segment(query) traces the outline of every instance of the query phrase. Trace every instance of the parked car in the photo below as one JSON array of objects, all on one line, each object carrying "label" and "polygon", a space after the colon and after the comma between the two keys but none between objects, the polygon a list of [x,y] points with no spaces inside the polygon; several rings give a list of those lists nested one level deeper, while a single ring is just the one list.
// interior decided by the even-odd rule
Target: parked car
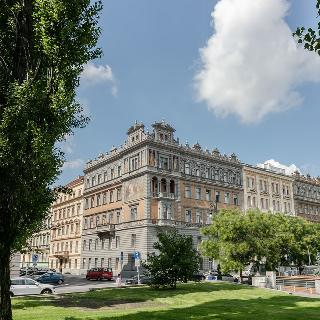
[{"label": "parked car", "polygon": [[64,277],[61,273],[53,272],[47,272],[36,279],[38,282],[43,283],[59,284],[59,285],[63,283],[64,281]]},{"label": "parked car", "polygon": [[[140,278],[140,284],[149,284],[151,282],[151,278],[144,275],[141,275]],[[131,278],[127,279],[125,283],[128,284],[138,284],[138,276],[136,275]]]},{"label": "parked car", "polygon": [[49,284],[42,284],[32,279],[28,278],[20,277],[16,277],[18,278],[12,278],[11,280],[10,293],[11,296],[24,295],[46,294],[50,294],[55,293],[55,291],[54,286],[53,286]]},{"label": "parked car", "polygon": [[98,280],[109,280],[109,281],[113,280],[113,275],[112,268],[93,268],[89,270],[88,270],[86,275],[86,279],[89,280],[93,280],[91,279]]},{"label": "parked car", "polygon": [[221,276],[221,280],[224,281],[229,281],[236,282],[235,280],[236,278],[230,274],[226,274],[222,273]]},{"label": "parked car", "polygon": [[192,278],[192,280],[198,282],[206,279],[206,276],[202,274],[198,273],[200,274],[194,274]]},{"label": "parked car", "polygon": [[20,276],[32,275],[33,274],[38,271],[38,268],[34,267],[36,268],[28,267],[22,267],[24,268],[20,268]]}]

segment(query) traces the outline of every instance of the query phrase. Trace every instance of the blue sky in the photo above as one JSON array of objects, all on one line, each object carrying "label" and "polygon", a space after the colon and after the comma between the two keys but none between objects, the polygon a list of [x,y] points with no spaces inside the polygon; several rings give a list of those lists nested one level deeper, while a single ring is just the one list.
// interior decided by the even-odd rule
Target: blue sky
[{"label": "blue sky", "polygon": [[[287,165],[294,163],[304,172],[309,172],[313,175],[320,175],[320,150],[318,146],[320,109],[318,103],[320,96],[320,83],[316,71],[320,70],[315,57],[300,59],[293,55],[291,65],[283,55],[270,68],[282,65],[288,77],[277,77],[273,87],[279,88],[289,86],[288,94],[268,89],[267,82],[273,84],[273,73],[268,80],[263,67],[267,61],[251,66],[250,75],[254,74],[254,88],[244,93],[238,102],[235,92],[242,88],[242,70],[246,70],[251,61],[247,61],[239,43],[248,43],[248,30],[241,25],[241,20],[248,26],[253,28],[265,27],[267,40],[263,41],[262,37],[254,33],[249,38],[257,48],[269,44],[268,25],[270,21],[270,33],[281,34],[267,15],[268,11],[275,12],[288,2],[290,7],[284,21],[293,30],[298,25],[314,25],[316,21],[315,0],[268,0],[276,7],[256,8],[256,13],[244,4],[251,0],[164,0],[160,1],[140,0],[104,0],[104,8],[100,23],[103,30],[99,43],[105,53],[102,58],[93,62],[94,66],[83,77],[78,93],[79,99],[92,119],[87,127],[76,131],[64,146],[67,162],[58,182],[63,184],[81,173],[85,162],[110,149],[112,145],[121,145],[125,139],[128,127],[136,120],[144,122],[147,127],[156,120],[164,119],[176,128],[176,134],[182,142],[194,143],[198,141],[202,146],[211,149],[218,147],[222,153],[236,153],[243,162],[255,164],[272,158]],[[214,19],[210,16],[217,3],[222,1],[225,8],[217,12],[216,18],[221,20],[222,28],[229,23],[231,32],[235,23],[240,29],[226,39],[225,32],[215,36]],[[236,68],[224,64],[225,41],[230,43],[230,39],[235,42],[235,56],[244,55],[244,62]],[[199,48],[205,48],[209,60],[207,77],[199,86],[206,87],[205,94],[200,94],[195,78],[205,67]],[[230,11],[227,6],[233,3],[240,5],[243,12],[234,18],[227,19]],[[217,54],[215,44],[209,48],[206,41],[215,37],[215,43],[223,47],[221,55],[215,58]],[[260,89],[267,100],[276,101],[269,113],[269,103],[262,107]],[[232,72],[239,72],[234,81],[228,77],[219,78],[219,74]],[[259,12],[266,12],[265,22],[252,18],[259,16]],[[289,100],[285,98],[296,91],[300,94]],[[266,77],[266,93],[263,84],[263,77]],[[211,77],[215,70],[221,72]],[[226,94],[231,90],[231,98]],[[250,107],[246,107],[247,97]]]}]

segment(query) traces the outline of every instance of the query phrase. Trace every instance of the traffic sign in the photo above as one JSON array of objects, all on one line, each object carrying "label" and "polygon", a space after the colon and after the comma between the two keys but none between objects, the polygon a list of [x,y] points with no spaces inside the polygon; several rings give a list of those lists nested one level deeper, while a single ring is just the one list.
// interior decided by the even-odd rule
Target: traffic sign
[{"label": "traffic sign", "polygon": [[140,252],[136,251],[135,251],[133,255],[134,255],[134,259],[136,260],[140,260]]},{"label": "traffic sign", "polygon": [[35,264],[37,263],[39,258],[38,254],[33,254],[32,257],[32,263]]}]

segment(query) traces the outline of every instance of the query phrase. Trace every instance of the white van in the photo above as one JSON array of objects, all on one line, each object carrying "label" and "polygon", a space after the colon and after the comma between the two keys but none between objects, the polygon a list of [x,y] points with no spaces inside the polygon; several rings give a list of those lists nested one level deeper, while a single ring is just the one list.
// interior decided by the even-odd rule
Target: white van
[{"label": "white van", "polygon": [[10,294],[11,296],[26,295],[48,294],[56,293],[55,292],[55,288],[53,285],[47,284],[43,284],[39,283],[32,279],[28,278],[21,277],[11,278]]}]

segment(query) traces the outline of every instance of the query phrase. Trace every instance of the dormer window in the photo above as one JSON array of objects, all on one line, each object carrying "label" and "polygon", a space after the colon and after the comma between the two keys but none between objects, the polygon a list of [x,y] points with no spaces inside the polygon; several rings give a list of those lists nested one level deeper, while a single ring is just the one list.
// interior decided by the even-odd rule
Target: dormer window
[{"label": "dormer window", "polygon": [[164,134],[160,133],[160,141],[163,141],[163,135]]}]

